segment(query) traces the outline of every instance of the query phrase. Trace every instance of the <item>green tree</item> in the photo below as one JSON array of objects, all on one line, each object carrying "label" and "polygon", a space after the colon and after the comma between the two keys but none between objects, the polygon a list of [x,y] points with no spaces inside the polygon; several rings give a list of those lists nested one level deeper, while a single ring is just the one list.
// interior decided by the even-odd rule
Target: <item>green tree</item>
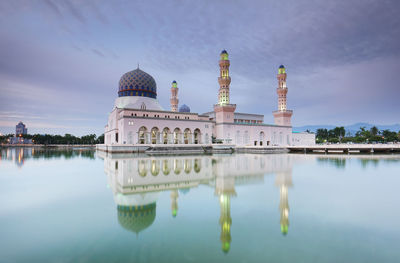
[{"label": "green tree", "polygon": [[374,136],[378,135],[379,131],[379,129],[375,126],[374,126],[370,128],[370,132],[372,136]]}]

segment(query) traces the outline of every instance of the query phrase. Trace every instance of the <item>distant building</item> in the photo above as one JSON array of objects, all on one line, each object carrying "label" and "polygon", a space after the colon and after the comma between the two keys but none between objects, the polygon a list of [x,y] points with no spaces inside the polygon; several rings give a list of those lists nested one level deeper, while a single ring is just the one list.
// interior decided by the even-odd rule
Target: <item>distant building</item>
[{"label": "distant building", "polygon": [[11,137],[9,143],[12,144],[33,144],[33,143],[32,139],[27,139],[23,137],[23,136],[27,134],[27,129],[25,124],[24,124],[20,121],[16,126],[16,132],[14,137]]},{"label": "distant building", "polygon": [[16,136],[22,135],[26,135],[27,133],[27,129],[25,124],[24,124],[20,121],[16,126]]}]

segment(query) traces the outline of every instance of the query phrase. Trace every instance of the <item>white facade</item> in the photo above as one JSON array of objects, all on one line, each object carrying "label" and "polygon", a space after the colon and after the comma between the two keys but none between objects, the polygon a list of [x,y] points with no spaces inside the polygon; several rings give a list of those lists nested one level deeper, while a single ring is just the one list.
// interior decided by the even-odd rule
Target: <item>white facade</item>
[{"label": "white facade", "polygon": [[292,135],[292,140],[291,145],[295,146],[308,145],[315,145],[315,139],[316,141],[315,134],[316,133],[302,132],[293,132]]},{"label": "white facade", "polygon": [[[287,110],[274,112],[275,120],[287,120],[272,124],[264,124],[264,115],[235,112],[236,105],[227,103],[229,99],[229,86],[230,82],[229,71],[229,61],[227,51],[222,51],[220,63],[221,74],[218,79],[220,84],[219,103],[214,106],[214,111],[202,114],[176,111],[178,101],[176,89],[177,85],[176,81],[173,82],[171,101],[171,111],[164,110],[157,100],[157,89],[155,81],[150,75],[138,69],[126,73],[120,78],[118,96],[115,102],[114,108],[109,115],[108,122],[105,128],[105,145],[125,145],[129,146],[143,144],[203,144],[208,145],[213,142],[233,145],[242,147],[251,146],[267,147],[272,146],[288,146],[294,143],[307,145],[315,143],[310,136],[293,135],[290,120],[292,112]],[[278,75],[286,77],[286,73]],[[284,97],[288,92],[286,87]],[[286,105],[286,96],[283,101]]]}]

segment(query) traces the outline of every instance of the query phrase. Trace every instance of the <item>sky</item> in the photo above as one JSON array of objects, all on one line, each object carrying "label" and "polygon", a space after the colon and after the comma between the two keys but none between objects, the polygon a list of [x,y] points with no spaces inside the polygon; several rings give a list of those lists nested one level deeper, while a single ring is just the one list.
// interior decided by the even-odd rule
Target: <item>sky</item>
[{"label": "sky", "polygon": [[169,109],[170,89],[172,80],[178,81],[180,105],[187,104],[193,112],[203,113],[211,111],[218,98],[219,53],[224,49],[228,51],[231,64],[230,73],[232,80],[230,88],[231,103],[237,104],[237,112],[264,114],[266,123],[273,123],[272,111],[277,109],[276,76],[279,65],[285,65],[287,74],[288,108],[294,110],[292,121],[293,126],[313,125],[317,124],[344,125],[360,122],[379,124],[399,123],[400,102],[400,2],[395,0],[351,0],[321,1],[317,0],[255,1],[248,0],[156,1],[118,1],[48,0],[36,1],[2,0],[0,4],[0,134],[15,132],[15,125],[21,120],[27,125],[29,133],[71,134],[80,135],[92,133],[101,134],[117,95],[119,78],[125,73],[137,68],[138,62],[141,69],[154,77],[157,84],[158,100],[165,109]]}]

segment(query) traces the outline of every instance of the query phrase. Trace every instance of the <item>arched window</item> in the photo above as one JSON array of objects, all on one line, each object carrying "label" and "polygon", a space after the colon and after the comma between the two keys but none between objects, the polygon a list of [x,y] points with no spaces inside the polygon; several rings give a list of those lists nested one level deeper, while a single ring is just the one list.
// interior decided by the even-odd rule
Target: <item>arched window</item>
[{"label": "arched window", "polygon": [[175,128],[174,131],[173,136],[174,144],[179,144],[183,143],[181,141],[181,130],[179,128]]},{"label": "arched window", "polygon": [[162,136],[162,143],[167,144],[168,144],[168,139],[170,132],[169,127],[168,129],[167,127],[163,129]]},{"label": "arched window", "polygon": [[141,106],[141,110],[146,110],[146,106],[144,102],[142,102]]},{"label": "arched window", "polygon": [[153,144],[157,144],[159,141],[158,137],[159,135],[159,129],[157,127],[153,127],[151,131],[151,143]]},{"label": "arched window", "polygon": [[265,135],[263,131],[259,133],[261,134],[260,135],[259,142],[260,140],[259,145],[262,146],[263,146],[265,137]]},{"label": "arched window", "polygon": [[139,129],[138,134],[138,136],[139,144],[146,144],[147,142],[147,128],[143,126]]},{"label": "arched window", "polygon": [[199,130],[198,128],[194,130],[194,144],[200,144],[201,142],[201,135],[200,128]]},{"label": "arched window", "polygon": [[184,131],[184,144],[188,144],[191,143],[191,132],[189,128],[186,128]]}]

